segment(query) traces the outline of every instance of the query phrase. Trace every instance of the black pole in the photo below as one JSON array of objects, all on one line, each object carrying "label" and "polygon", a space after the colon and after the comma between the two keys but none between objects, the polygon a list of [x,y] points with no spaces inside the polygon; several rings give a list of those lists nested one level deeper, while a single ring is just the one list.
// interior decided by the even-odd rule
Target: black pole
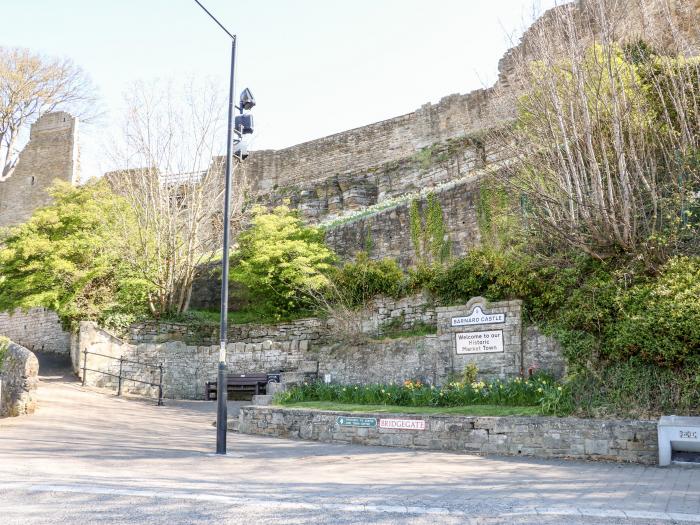
[{"label": "black pole", "polygon": [[158,396],[158,401],[157,405],[159,406],[163,406],[163,365],[161,362],[159,365],[159,375]]},{"label": "black pole", "polygon": [[232,176],[233,119],[234,115],[234,86],[236,47],[236,38],[232,38],[231,57],[230,80],[227,137],[227,152],[225,174],[224,212],[223,223],[224,227],[223,238],[220,321],[220,347],[217,386],[217,435],[216,454],[226,454],[227,412],[226,358],[227,332],[228,292],[229,275],[230,199]]}]

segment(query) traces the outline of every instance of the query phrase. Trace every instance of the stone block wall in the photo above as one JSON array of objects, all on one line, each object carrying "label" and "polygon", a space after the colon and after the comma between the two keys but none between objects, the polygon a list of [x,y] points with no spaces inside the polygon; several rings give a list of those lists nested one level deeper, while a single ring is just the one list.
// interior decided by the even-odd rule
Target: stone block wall
[{"label": "stone block wall", "polygon": [[325,137],[279,150],[261,150],[252,152],[247,161],[249,174],[254,191],[262,194],[272,192],[279,188],[320,181],[336,174],[344,174],[374,167],[411,156],[421,149],[448,139],[472,134],[491,128],[512,117],[513,108],[501,104],[491,88],[462,95],[455,94],[444,97],[436,104],[425,104],[415,112]]},{"label": "stone block wall", "polygon": [[523,367],[526,374],[530,370],[545,370],[552,373],[555,377],[559,378],[565,376],[567,371],[567,365],[561,345],[552,337],[542,334],[535,325],[524,327],[523,342]]},{"label": "stone block wall", "polygon": [[34,413],[37,406],[37,396],[39,363],[35,355],[27,349],[13,342],[10,342],[0,369],[1,388],[0,393],[0,417],[12,417]]},{"label": "stone block wall", "polygon": [[[565,361],[556,341],[540,333],[536,327],[521,328],[520,301],[490,303],[476,297],[465,306],[435,308],[427,296],[417,295],[397,300],[377,298],[361,323],[366,333],[375,337],[383,323],[400,318],[407,328],[416,322],[437,323],[438,335],[392,339],[365,339],[354,342],[339,340],[333,334],[333,322],[312,318],[274,325],[239,325],[231,327],[226,357],[230,373],[271,372],[299,372],[310,363],[320,376],[330,373],[333,383],[355,384],[400,383],[408,379],[418,379],[427,384],[443,385],[453,373],[460,373],[469,362],[476,363],[481,379],[512,377],[531,367],[548,370],[561,377],[565,370]],[[83,322],[72,346],[71,354],[75,372],[82,376],[83,349],[104,356],[88,355],[87,368],[115,374],[119,371],[119,357],[137,363],[121,363],[126,376],[148,382],[158,382],[159,365],[163,365],[165,397],[199,399],[204,397],[204,383],[215,380],[218,360],[218,332],[214,330],[204,333],[187,325],[176,323],[142,323],[133,326],[128,340],[122,340],[88,322]],[[504,352],[460,355],[455,352],[455,334],[466,328],[449,326],[450,318],[470,312],[477,303],[489,313],[506,313],[506,320],[498,330],[503,330]],[[86,384],[116,389],[116,378],[88,370]],[[124,392],[157,395],[153,387],[125,382]],[[489,329],[497,325],[474,325],[474,330]]]},{"label": "stone block wall", "polygon": [[44,308],[34,308],[27,311],[18,310],[13,313],[0,313],[0,335],[5,336],[32,351],[68,354],[70,346],[70,333],[64,330],[56,313]]},{"label": "stone block wall", "polygon": [[[242,433],[293,439],[302,439],[333,443],[356,444],[457,452],[482,455],[527,456],[543,458],[606,460],[654,465],[658,457],[656,421],[595,420],[571,418],[533,417],[480,417],[437,415],[352,413],[273,407],[249,406],[241,408],[238,430]],[[338,417],[359,417],[374,420],[374,425],[362,427],[339,425]],[[396,419],[415,421],[414,425],[424,428],[383,428],[383,421]]]},{"label": "stone block wall", "polygon": [[441,384],[445,382],[452,368],[449,354],[436,336],[370,341],[357,345],[349,345],[338,343],[320,347],[313,357],[319,362],[319,377],[330,374],[332,383],[345,384],[375,384],[392,383],[399,384],[408,379],[418,379],[427,384]]}]

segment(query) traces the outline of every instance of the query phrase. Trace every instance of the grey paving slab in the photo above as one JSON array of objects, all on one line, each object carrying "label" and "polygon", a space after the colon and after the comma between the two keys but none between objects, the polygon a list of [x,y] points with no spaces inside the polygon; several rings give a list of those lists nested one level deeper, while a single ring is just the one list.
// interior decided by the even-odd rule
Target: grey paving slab
[{"label": "grey paving slab", "polygon": [[181,402],[157,408],[152,402],[128,400],[80,388],[79,384],[63,381],[46,381],[40,388],[40,408],[34,416],[0,420],[0,508],[4,523],[105,523],[484,523],[700,523],[700,469],[648,467],[644,466],[489,457],[282,440],[233,434],[229,437],[229,456],[214,456],[215,430],[212,426],[214,403]]}]

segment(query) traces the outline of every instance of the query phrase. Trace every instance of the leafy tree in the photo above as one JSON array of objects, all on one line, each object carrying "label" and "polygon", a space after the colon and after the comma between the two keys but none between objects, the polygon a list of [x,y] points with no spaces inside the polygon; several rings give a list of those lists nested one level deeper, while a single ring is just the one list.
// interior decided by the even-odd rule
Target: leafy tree
[{"label": "leafy tree", "polygon": [[239,250],[236,264],[232,267],[231,275],[233,279],[244,284],[258,301],[280,316],[308,308],[312,303],[312,295],[325,287],[328,282],[327,273],[335,259],[333,252],[325,245],[323,232],[318,228],[305,226],[297,214],[286,206],[278,206],[269,212],[260,206],[253,210],[252,227],[239,236]]},{"label": "leafy tree", "polygon": [[132,210],[124,200],[114,195],[103,182],[90,183],[80,188],[73,187],[68,183],[57,181],[49,192],[54,200],[51,205],[37,210],[29,221],[9,231],[0,249],[0,311],[12,311],[18,308],[47,307],[57,312],[64,325],[74,327],[81,320],[94,320],[109,324],[120,318],[124,322],[146,312],[150,287],[146,279],[134,273],[123,261],[120,254],[124,229],[132,217]]}]

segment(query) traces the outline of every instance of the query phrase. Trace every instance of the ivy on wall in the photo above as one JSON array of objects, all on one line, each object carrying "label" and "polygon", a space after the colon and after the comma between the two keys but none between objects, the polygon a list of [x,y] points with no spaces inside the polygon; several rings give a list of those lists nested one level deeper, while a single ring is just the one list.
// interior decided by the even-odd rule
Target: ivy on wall
[{"label": "ivy on wall", "polygon": [[526,225],[526,216],[527,202],[519,196],[519,203],[515,201],[513,196],[502,186],[484,181],[479,190],[479,198],[476,206],[477,218],[482,243],[496,247],[507,245],[517,240],[519,234]]},{"label": "ivy on wall", "polygon": [[412,242],[417,261],[422,264],[434,262],[444,262],[449,258],[451,245],[444,222],[442,206],[435,193],[430,192],[427,196],[425,205],[422,210],[417,199],[412,200],[409,207],[410,230]]}]

